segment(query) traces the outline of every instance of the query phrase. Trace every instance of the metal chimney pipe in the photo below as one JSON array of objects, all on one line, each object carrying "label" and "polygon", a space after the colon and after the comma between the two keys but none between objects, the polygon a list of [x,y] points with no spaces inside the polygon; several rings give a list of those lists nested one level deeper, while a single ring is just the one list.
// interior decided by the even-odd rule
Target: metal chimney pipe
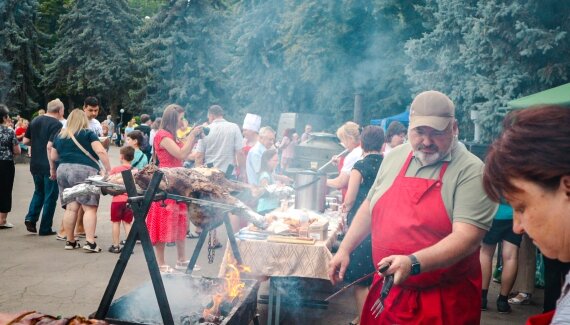
[{"label": "metal chimney pipe", "polygon": [[353,121],[358,124],[362,126],[362,94],[360,93],[355,93],[354,102]]},{"label": "metal chimney pipe", "polygon": [[471,110],[470,112],[470,116],[474,124],[474,138],[473,142],[478,143],[480,142],[481,138],[481,127],[480,116],[479,111],[475,110]]}]

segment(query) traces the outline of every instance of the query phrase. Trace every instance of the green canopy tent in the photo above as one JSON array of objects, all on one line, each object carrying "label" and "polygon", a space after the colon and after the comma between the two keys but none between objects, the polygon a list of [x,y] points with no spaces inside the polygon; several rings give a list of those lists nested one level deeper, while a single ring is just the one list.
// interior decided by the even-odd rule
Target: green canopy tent
[{"label": "green canopy tent", "polygon": [[553,88],[537,93],[511,101],[507,103],[510,108],[516,109],[520,109],[529,107],[537,105],[543,105],[548,104],[565,106],[570,107],[570,83],[568,83],[563,85]]}]

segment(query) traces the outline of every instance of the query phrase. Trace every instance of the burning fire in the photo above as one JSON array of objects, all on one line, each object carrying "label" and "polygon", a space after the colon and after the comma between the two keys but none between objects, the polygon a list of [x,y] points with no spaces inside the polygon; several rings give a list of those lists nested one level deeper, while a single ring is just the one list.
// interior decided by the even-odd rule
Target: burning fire
[{"label": "burning fire", "polygon": [[212,307],[204,309],[203,313],[203,317],[216,316],[220,314],[220,305],[224,302],[232,303],[236,299],[241,299],[245,288],[245,283],[241,281],[240,273],[244,273],[251,272],[251,268],[247,266],[237,265],[236,261],[229,260],[229,262],[226,267],[226,272],[223,285],[220,286],[217,293],[213,295],[212,299],[213,303]]}]

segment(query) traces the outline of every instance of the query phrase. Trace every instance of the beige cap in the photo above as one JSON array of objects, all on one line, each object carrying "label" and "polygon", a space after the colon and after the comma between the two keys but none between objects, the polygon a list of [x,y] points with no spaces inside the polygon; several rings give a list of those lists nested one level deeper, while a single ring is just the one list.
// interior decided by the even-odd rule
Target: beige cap
[{"label": "beige cap", "polygon": [[446,129],[450,123],[455,117],[455,106],[448,96],[440,92],[431,90],[420,93],[416,96],[413,101],[410,108],[410,119],[409,128],[411,129],[422,126],[428,126],[440,131]]},{"label": "beige cap", "polygon": [[247,113],[243,124],[242,129],[247,129],[256,132],[258,132],[260,128],[261,120],[261,116],[255,114]]}]

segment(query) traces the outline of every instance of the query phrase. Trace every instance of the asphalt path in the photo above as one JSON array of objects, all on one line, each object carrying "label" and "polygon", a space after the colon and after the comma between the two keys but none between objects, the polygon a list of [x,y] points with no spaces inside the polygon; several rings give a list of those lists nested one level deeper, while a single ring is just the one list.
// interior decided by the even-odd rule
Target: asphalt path
[{"label": "asphalt path", "polygon": [[[65,250],[63,241],[57,241],[54,236],[41,237],[26,231],[24,220],[33,192],[34,184],[27,164],[16,164],[16,177],[13,193],[13,206],[7,220],[15,225],[14,229],[0,230],[0,313],[14,313],[32,310],[57,316],[88,315],[96,311],[117,261],[120,255],[107,252],[107,248],[111,245],[111,232],[110,211],[111,197],[102,195],[98,212],[97,241],[104,251],[100,253],[87,253],[83,249]],[[353,319],[354,311],[352,295],[348,292],[334,299],[327,310],[313,310],[309,309],[293,310],[284,309],[282,324],[325,324],[329,325],[346,324]],[[523,324],[528,316],[541,312],[542,290],[538,290],[533,299],[535,303],[529,306],[513,306],[513,313],[506,315],[496,313],[495,298],[498,293],[498,285],[492,284],[489,296],[489,311],[483,312],[481,324]],[[150,281],[147,265],[140,245],[136,245],[120,283],[115,298],[119,297]],[[208,263],[206,246],[197,260],[201,270],[193,273],[197,276],[215,277],[218,273],[219,268],[226,245],[226,235],[222,227],[217,232],[224,247],[217,251],[213,264]],[[176,259],[176,247],[167,247],[167,262],[174,266]],[[63,216],[63,209],[58,206],[54,218],[54,231],[58,228]],[[118,166],[118,148],[110,147],[111,166]],[[189,258],[192,253],[197,240],[188,238],[186,251]],[[264,324],[267,312],[266,305],[259,305],[258,309]],[[320,293],[321,298],[331,292],[332,288],[324,284]],[[260,294],[267,294],[267,283],[261,285]]]}]

